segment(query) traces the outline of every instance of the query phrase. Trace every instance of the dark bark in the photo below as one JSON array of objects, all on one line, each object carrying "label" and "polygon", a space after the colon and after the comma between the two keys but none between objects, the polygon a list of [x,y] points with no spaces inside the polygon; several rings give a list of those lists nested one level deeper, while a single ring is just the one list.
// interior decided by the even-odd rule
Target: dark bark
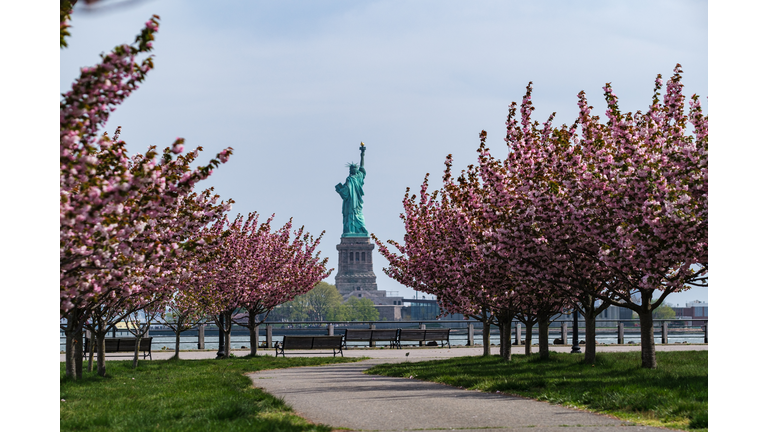
[{"label": "dark bark", "polygon": [[495,317],[489,313],[488,308],[483,307],[480,315],[468,315],[471,317],[483,323],[482,338],[483,352],[482,356],[486,357],[491,355],[490,337],[491,325],[494,323]]},{"label": "dark bark", "polygon": [[106,376],[105,346],[105,338],[107,331],[99,331],[95,332],[97,347],[97,374],[102,377]]},{"label": "dark bark", "polygon": [[231,354],[231,324],[229,328],[224,334],[224,358],[229,358]]},{"label": "dark bark", "polygon": [[533,328],[534,323],[531,321],[526,321],[525,323],[526,327],[525,344],[525,354],[526,356],[530,356],[532,354],[531,351],[532,342]]},{"label": "dark bark", "polygon": [[83,354],[82,337],[82,331],[76,339],[75,348],[75,371],[77,379],[82,379],[83,375],[83,357],[82,352]]},{"label": "dark bark", "polygon": [[[132,321],[136,326],[135,331],[129,328],[129,331],[133,334],[135,338],[135,342],[133,362],[133,367],[135,370],[138,366],[139,358],[139,351],[141,340],[147,336],[149,332],[150,324],[152,318],[148,317],[144,325],[137,319]],[[178,349],[178,343],[177,346]],[[151,351],[151,345],[150,348]]]},{"label": "dark bark", "polygon": [[134,349],[134,355],[132,367],[135,369],[138,367],[139,356],[139,352],[141,337],[136,338],[136,343]]},{"label": "dark bark", "polygon": [[499,317],[500,340],[500,352],[501,356],[504,361],[511,361],[511,337],[512,317],[504,319],[500,318]]},{"label": "dark bark", "polygon": [[172,330],[173,330],[176,338],[176,343],[174,353],[174,358],[180,358],[180,337],[181,333],[194,327],[194,323],[187,321],[190,315],[187,311],[183,313],[175,314],[176,320],[174,321],[166,319],[164,314],[159,314],[160,319]]},{"label": "dark bark", "polygon": [[576,306],[579,310],[584,318],[585,334],[585,357],[584,362],[590,364],[595,362],[596,356],[596,320],[600,313],[609,307],[610,303],[603,300],[599,306],[596,305],[597,299],[594,295],[590,294],[586,289],[582,289],[583,293],[578,298],[579,302]]},{"label": "dark bark", "polygon": [[92,333],[90,331],[89,334],[89,347],[88,366],[87,368],[88,372],[93,372],[93,364],[95,349],[95,347]]},{"label": "dark bark", "polygon": [[249,330],[250,348],[250,356],[257,356],[258,342],[258,325],[256,321],[257,314],[255,310],[249,310],[248,322],[247,326]]},{"label": "dark bark", "polygon": [[65,376],[71,379],[76,379],[75,365],[74,356],[75,346],[72,335],[70,335],[68,331],[65,331],[66,340],[65,345]]},{"label": "dark bark", "polygon": [[231,335],[232,325],[233,321],[232,318],[233,310],[223,312],[224,317],[224,321],[222,323],[218,315],[215,315],[214,318],[216,325],[222,330],[224,337],[224,350],[222,358],[229,358],[231,349]]},{"label": "dark bark", "polygon": [[642,308],[646,311],[639,311],[638,316],[640,321],[641,341],[641,353],[642,367],[654,369],[657,368],[655,350],[655,344],[653,332],[653,321],[652,310],[649,308]]},{"label": "dark bark", "polygon": [[64,328],[66,340],[65,345],[65,374],[68,378],[76,380],[82,378],[82,362],[83,356],[82,339],[83,327],[86,319],[86,315],[85,311],[79,308],[74,308],[66,315],[67,321],[66,327]]},{"label": "dark bark", "polygon": [[180,357],[180,331],[175,331],[175,349],[174,358],[179,359]]},{"label": "dark bark", "polygon": [[66,344],[65,351],[66,363],[65,368],[67,377],[75,380],[82,379],[82,364],[83,358],[82,335],[82,331],[75,334],[66,333]]},{"label": "dark bark", "polygon": [[145,315],[146,322],[142,323],[137,316],[128,315],[130,324],[131,322],[136,327],[128,326],[128,331],[135,337],[135,343],[133,361],[132,366],[134,369],[138,367],[140,346],[141,339],[148,335],[150,324],[155,314],[151,316]]},{"label": "dark bark", "polygon": [[585,336],[585,356],[584,363],[594,363],[596,358],[596,314],[592,313],[584,316]]},{"label": "dark bark", "polygon": [[548,317],[543,313],[539,319],[539,357],[541,360],[545,360],[549,359],[548,330],[549,326],[549,321]]},{"label": "dark bark", "polygon": [[103,315],[99,313],[104,311],[95,311],[90,322],[87,327],[91,334],[91,339],[90,343],[94,346],[96,354],[96,364],[97,374],[102,377],[106,375],[105,341],[105,338],[109,330],[107,323]]}]

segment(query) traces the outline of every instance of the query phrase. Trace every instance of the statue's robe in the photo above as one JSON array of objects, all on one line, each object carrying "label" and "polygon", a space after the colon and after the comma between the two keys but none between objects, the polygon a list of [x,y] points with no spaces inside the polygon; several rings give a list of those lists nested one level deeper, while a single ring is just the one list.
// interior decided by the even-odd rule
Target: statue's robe
[{"label": "statue's robe", "polygon": [[366,171],[361,166],[356,174],[348,176],[345,183],[340,187],[337,186],[336,190],[343,200],[342,210],[343,218],[343,232],[342,236],[353,234],[362,235],[368,235],[362,211],[363,203],[363,188]]}]

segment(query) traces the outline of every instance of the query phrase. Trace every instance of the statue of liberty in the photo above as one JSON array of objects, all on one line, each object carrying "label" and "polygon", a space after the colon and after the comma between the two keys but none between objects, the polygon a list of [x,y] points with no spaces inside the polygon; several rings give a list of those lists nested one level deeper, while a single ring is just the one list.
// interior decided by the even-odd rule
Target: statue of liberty
[{"label": "statue of liberty", "polygon": [[353,163],[346,164],[349,168],[349,175],[343,185],[340,183],[334,187],[343,200],[342,210],[343,218],[343,232],[342,237],[367,237],[368,235],[362,211],[363,203],[363,188],[366,171],[364,167],[364,159],[365,147],[361,141],[360,151],[361,153],[359,166]]}]

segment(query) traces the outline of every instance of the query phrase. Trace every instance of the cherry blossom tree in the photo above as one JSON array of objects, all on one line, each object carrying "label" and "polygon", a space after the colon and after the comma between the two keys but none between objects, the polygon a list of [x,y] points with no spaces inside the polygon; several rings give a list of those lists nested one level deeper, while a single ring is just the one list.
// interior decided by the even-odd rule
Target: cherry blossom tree
[{"label": "cherry blossom tree", "polygon": [[164,304],[164,309],[158,318],[175,333],[175,347],[174,358],[179,358],[180,344],[181,333],[200,325],[205,322],[208,318],[201,304],[200,293],[195,284],[196,279],[191,273],[180,277],[174,285],[174,290]]},{"label": "cherry blossom tree", "polygon": [[[609,83],[605,88],[608,121],[604,125],[597,116],[592,116],[583,92],[579,94],[580,116],[572,126],[551,127],[554,114],[541,126],[531,120],[530,84],[522,105],[520,122],[515,119],[515,103],[510,106],[507,137],[510,153],[502,168],[487,157],[487,150],[481,147],[480,171],[485,183],[497,185],[488,189],[495,192],[485,209],[484,216],[491,220],[501,219],[500,229],[489,231],[493,252],[511,259],[513,273],[570,289],[576,304],[588,315],[587,331],[593,334],[595,312],[609,304],[630,308],[641,317],[642,367],[655,368],[652,313],[670,293],[679,291],[691,284],[707,284],[707,118],[702,114],[698,96],[692,97],[689,117],[685,115],[679,64],[668,83],[664,103],[660,103],[661,76],[657,78],[652,105],[647,113],[622,114]],[[692,125],[692,133],[685,132],[688,124]]]},{"label": "cherry blossom tree", "polygon": [[[60,106],[60,147],[61,153],[60,192],[60,312],[66,323],[67,377],[81,377],[82,367],[79,344],[79,335],[88,316],[103,299],[131,297],[143,290],[152,291],[164,285],[160,264],[166,257],[180,255],[179,244],[198,229],[227,211],[231,202],[218,204],[209,191],[199,194],[193,192],[196,183],[208,177],[218,165],[227,161],[231,154],[231,148],[223,150],[210,163],[196,169],[189,168],[200,149],[181,156],[185,141],[178,139],[160,154],[152,147],[144,154],[129,157],[124,142],[119,141],[119,127],[113,138],[98,132],[106,123],[110,112],[135,90],[153,65],[151,55],[138,62],[136,57],[150,53],[159,18],[155,15],[146,24],[133,45],[121,45],[103,56],[99,65],[83,68],[71,91],[62,95]],[[62,47],[67,32],[69,12],[62,15]]]},{"label": "cherry blossom tree", "polygon": [[[251,355],[255,355],[258,347],[257,327],[275,307],[311,290],[317,283],[329,275],[330,271],[325,268],[328,258],[320,259],[319,252],[315,252],[323,235],[315,239],[301,228],[292,234],[292,220],[276,231],[271,231],[272,217],[260,224],[258,214],[253,212],[246,218],[240,215],[225,226],[211,228],[224,238],[219,249],[211,254],[200,272],[204,287],[205,308],[225,335],[224,356],[229,357],[232,323],[249,328],[251,343]],[[248,311],[247,322],[235,322],[234,315],[239,307]]]},{"label": "cherry blossom tree", "polygon": [[[247,261],[246,270],[240,283],[238,305],[247,311],[248,317],[246,322],[236,320],[235,323],[249,329],[250,337],[250,355],[256,355],[258,346],[258,327],[275,307],[308,292],[332,272],[326,269],[328,258],[320,258],[319,251],[315,252],[325,232],[316,239],[308,233],[304,233],[304,226],[292,234],[292,219],[281,228],[274,232],[270,232],[269,224],[271,217],[266,225],[261,227],[256,236],[249,236],[247,246],[244,250]],[[259,216],[253,212],[248,218],[255,224]]]},{"label": "cherry blossom tree", "polygon": [[[484,304],[493,309],[497,319],[508,313],[530,323],[535,316],[540,332],[540,355],[546,359],[548,320],[569,307],[579,307],[587,321],[587,362],[594,359],[594,321],[598,313],[610,304],[631,308],[641,317],[643,367],[656,367],[651,313],[671,293],[707,283],[707,119],[695,94],[690,103],[690,115],[685,115],[679,64],[668,83],[663,105],[660,101],[661,77],[657,78],[653,102],[647,113],[622,114],[608,83],[605,88],[608,107],[606,125],[591,115],[583,91],[579,96],[580,116],[572,126],[552,127],[553,115],[542,125],[532,120],[531,84],[523,100],[519,122],[516,118],[516,103],[511,104],[507,124],[508,157],[503,161],[492,158],[484,144],[486,134],[482,132],[478,167],[471,166],[454,182],[447,168],[440,206],[436,194],[427,198],[424,183],[421,202],[416,205],[414,197],[404,200],[406,233],[404,246],[390,241],[401,255],[390,254],[379,241],[380,250],[390,262],[391,276],[409,286],[451,299],[463,314]],[[507,334],[500,323],[503,345]],[[471,269],[474,279],[465,277]]]},{"label": "cherry blossom tree", "polygon": [[[459,212],[456,205],[457,196],[462,190],[450,181],[450,156],[448,157],[444,189],[427,194],[428,184],[427,178],[422,185],[419,202],[407,192],[403,202],[404,212],[401,216],[405,224],[406,233],[403,245],[391,240],[387,242],[396,248],[399,253],[393,253],[374,235],[380,251],[390,264],[385,273],[399,282],[418,290],[436,295],[441,308],[447,313],[461,313],[479,320],[484,323],[484,355],[489,355],[489,326],[496,323],[500,328],[502,356],[508,360],[511,354],[511,325],[514,315],[510,308],[520,281],[510,277],[503,262],[496,261],[483,254],[477,242],[480,228],[470,212]],[[466,178],[459,178],[460,183],[467,186]]]},{"label": "cherry blossom tree", "polygon": [[133,335],[135,339],[133,359],[132,365],[134,369],[138,367],[140,346],[141,339],[146,337],[150,328],[151,323],[156,320],[164,313],[165,307],[165,298],[168,292],[155,292],[153,296],[144,299],[143,305],[139,308],[135,307],[131,308],[130,313],[126,315],[125,319],[127,331]]},{"label": "cherry blossom tree", "polygon": [[[549,144],[555,131],[551,128],[552,115],[541,129],[531,118],[533,108],[530,102],[530,83],[522,107],[522,118],[519,124],[515,118],[516,103],[512,103],[507,121],[507,142],[512,150],[504,160],[492,158],[485,144],[485,132],[481,133],[478,167],[471,167],[473,182],[484,184],[482,188],[477,186],[472,189],[484,191],[470,199],[475,201],[474,209],[480,209],[475,217],[486,226],[481,241],[484,252],[506,262],[509,273],[525,281],[524,289],[517,289],[515,314],[517,319],[526,324],[526,352],[529,352],[530,336],[534,322],[539,324],[539,352],[541,358],[548,358],[548,327],[552,319],[561,315],[564,309],[575,306],[583,308],[587,322],[588,342],[586,358],[594,358],[594,319],[607,304],[595,305],[594,298],[589,299],[580,287],[585,284],[593,283],[596,276],[594,265],[577,264],[568,254],[564,243],[572,242],[575,237],[570,233],[561,231],[562,224],[557,222],[566,210],[553,205],[553,197],[551,165],[554,152],[560,148]],[[542,234],[546,228],[550,236]]]},{"label": "cherry blossom tree", "polygon": [[631,309],[638,314],[641,323],[642,367],[656,368],[652,315],[669,294],[685,290],[690,286],[706,286],[708,282],[708,117],[703,114],[698,95],[693,95],[689,103],[689,113],[685,115],[685,97],[682,93],[682,68],[678,63],[673,75],[666,83],[666,91],[661,101],[662,77],[657,75],[652,103],[647,112],[622,113],[618,106],[618,99],[608,82],[604,88],[607,105],[606,123],[601,123],[599,117],[590,115],[591,109],[583,92],[579,96],[581,138],[572,137],[573,151],[566,153],[561,171],[576,180],[567,186],[564,202],[576,203],[567,222],[574,230],[592,239],[599,248],[578,248],[574,250],[584,260],[598,264],[614,276],[613,282],[594,294],[604,301]]},{"label": "cherry blossom tree", "polygon": [[428,195],[428,174],[422,185],[419,202],[408,188],[403,201],[404,211],[400,216],[405,225],[406,235],[402,244],[393,240],[386,241],[397,251],[393,253],[386,244],[374,234],[371,235],[378,246],[379,252],[387,259],[389,266],[383,269],[386,274],[402,284],[422,292],[435,295],[441,309],[446,313],[459,313],[480,320],[483,324],[483,337],[484,355],[490,355],[490,325],[495,323],[495,317],[482,305],[472,276],[477,275],[472,271],[481,269],[478,264],[483,257],[477,256],[477,249],[460,247],[465,245],[463,239],[453,239],[449,234],[455,234],[456,230],[446,230],[445,224],[457,221],[447,214],[447,197],[441,197],[438,190]]}]

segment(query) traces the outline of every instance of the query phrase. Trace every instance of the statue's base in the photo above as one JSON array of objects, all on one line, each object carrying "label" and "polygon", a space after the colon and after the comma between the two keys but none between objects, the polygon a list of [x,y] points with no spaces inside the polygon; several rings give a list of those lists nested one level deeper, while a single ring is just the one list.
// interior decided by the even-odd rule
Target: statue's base
[{"label": "statue's base", "polygon": [[359,233],[345,233],[347,234],[342,234],[341,239],[347,238],[361,238],[370,239],[369,234]]},{"label": "statue's base", "polygon": [[368,236],[354,235],[356,236],[341,236],[341,242],[336,247],[339,252],[338,267],[338,271],[336,277],[336,286],[342,296],[346,297],[354,291],[375,291],[378,289],[376,283],[376,277],[373,272],[372,257],[374,246],[370,241]]},{"label": "statue's base", "polygon": [[351,297],[366,298],[372,300],[380,313],[380,317],[390,320],[401,320],[402,297],[388,297],[386,291],[378,289],[372,263],[374,246],[367,235],[348,235],[341,237],[341,242],[336,247],[339,253],[338,264],[338,269],[335,280],[336,287],[345,301]]}]

